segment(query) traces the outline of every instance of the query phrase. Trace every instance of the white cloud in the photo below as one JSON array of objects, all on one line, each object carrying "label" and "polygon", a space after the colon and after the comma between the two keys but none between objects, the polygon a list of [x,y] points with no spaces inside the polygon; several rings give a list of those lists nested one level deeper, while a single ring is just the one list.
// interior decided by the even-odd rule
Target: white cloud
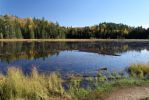
[{"label": "white cloud", "polygon": [[145,24],[147,25],[142,25],[142,27],[146,29],[149,28],[149,24]]}]

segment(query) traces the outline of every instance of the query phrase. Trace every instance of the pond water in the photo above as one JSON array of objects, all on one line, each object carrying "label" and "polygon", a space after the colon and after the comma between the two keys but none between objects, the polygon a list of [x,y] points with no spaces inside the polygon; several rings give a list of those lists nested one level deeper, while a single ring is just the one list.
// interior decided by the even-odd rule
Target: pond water
[{"label": "pond water", "polygon": [[149,63],[149,42],[145,41],[140,42],[118,41],[111,41],[107,42],[103,41],[99,42],[0,42],[0,71],[4,73],[6,73],[8,67],[12,67],[13,66],[21,68],[25,73],[29,73],[33,67],[37,67],[38,71],[44,73],[49,73],[55,71],[57,71],[63,75],[70,74],[68,73],[89,74],[96,74],[97,72],[100,68],[107,67],[109,71],[124,71],[130,64],[137,63]]}]

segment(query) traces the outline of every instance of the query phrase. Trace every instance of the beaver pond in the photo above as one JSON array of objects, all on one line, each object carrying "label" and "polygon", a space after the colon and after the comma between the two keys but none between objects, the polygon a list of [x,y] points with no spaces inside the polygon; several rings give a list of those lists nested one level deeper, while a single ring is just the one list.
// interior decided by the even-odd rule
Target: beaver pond
[{"label": "beaver pond", "polygon": [[120,72],[125,70],[128,66],[135,63],[144,64],[148,63],[149,61],[149,42],[147,41],[99,41],[97,42],[0,42],[0,71],[4,73],[6,73],[8,67],[12,67],[13,66],[21,68],[25,73],[29,73],[33,67],[37,68],[39,72],[46,73],[54,72],[57,71],[63,75],[67,75],[71,73],[78,74],[85,74],[92,75],[97,73],[100,68],[106,68],[110,71],[116,71]]}]

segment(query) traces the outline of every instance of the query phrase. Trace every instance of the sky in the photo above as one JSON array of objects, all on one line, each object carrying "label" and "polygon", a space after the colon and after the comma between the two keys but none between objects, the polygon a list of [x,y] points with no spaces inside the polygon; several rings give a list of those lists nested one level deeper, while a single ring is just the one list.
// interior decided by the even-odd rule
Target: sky
[{"label": "sky", "polygon": [[85,26],[89,26],[97,24],[104,22],[108,22],[121,23],[126,24],[132,26],[138,26],[149,27],[149,0],[0,0],[0,15],[9,14],[15,15],[19,17],[25,18],[26,17],[34,17],[41,18],[43,17],[48,20],[54,22],[58,22],[60,25],[65,26],[71,26],[78,27]]}]

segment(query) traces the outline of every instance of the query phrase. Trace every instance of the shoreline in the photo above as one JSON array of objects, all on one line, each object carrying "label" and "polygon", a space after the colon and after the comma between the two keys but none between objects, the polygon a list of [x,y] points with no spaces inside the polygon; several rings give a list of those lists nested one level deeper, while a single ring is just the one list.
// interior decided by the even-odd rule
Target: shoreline
[{"label": "shoreline", "polygon": [[117,42],[115,41],[129,42],[149,42],[149,39],[0,39],[0,42],[91,42],[106,41],[110,41],[108,42],[112,41],[110,42],[114,41]]}]

